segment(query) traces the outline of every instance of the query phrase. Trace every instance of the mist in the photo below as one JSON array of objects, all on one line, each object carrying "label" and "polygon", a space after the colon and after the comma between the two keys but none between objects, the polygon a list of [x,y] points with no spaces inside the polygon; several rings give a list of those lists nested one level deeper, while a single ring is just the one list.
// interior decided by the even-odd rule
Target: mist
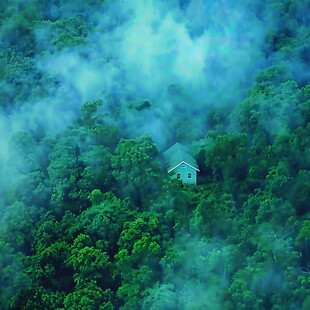
[{"label": "mist", "polygon": [[[1,254],[0,309],[78,309],[77,301],[84,300],[86,309],[236,309],[308,308],[310,292],[304,274],[309,275],[308,227],[309,175],[310,166],[308,143],[310,112],[309,106],[310,58],[310,6],[308,1],[158,0],[96,0],[67,2],[30,0],[26,2],[4,0],[0,5],[0,247]],[[170,179],[160,155],[177,141],[188,146],[199,165],[198,183],[191,187]]]},{"label": "mist", "polygon": [[[74,48],[58,50],[51,48],[52,54],[36,55],[36,67],[43,76],[51,76],[57,79],[59,87],[46,90],[52,101],[48,103],[51,115],[57,114],[57,118],[50,118],[52,123],[58,119],[66,119],[65,115],[73,113],[77,116],[79,108],[83,103],[97,99],[106,99],[102,110],[108,113],[112,121],[124,128],[129,137],[149,133],[160,147],[167,147],[176,138],[187,142],[204,136],[207,130],[204,114],[213,106],[223,106],[232,109],[245,95],[245,90],[251,86],[258,71],[266,66],[266,60],[263,52],[266,35],[272,25],[261,17],[256,16],[257,12],[252,7],[233,1],[208,2],[210,1],[193,1],[181,4],[175,1],[142,1],[138,2],[116,1],[107,4],[103,12],[88,17],[93,21],[95,29],[87,35],[85,44]],[[149,110],[141,112],[142,118],[126,109],[128,102],[146,98],[153,104]],[[176,115],[180,115],[186,127],[191,133],[185,136],[181,132],[175,137],[175,125],[169,124]],[[47,37],[52,37],[51,30],[43,24],[36,31],[36,45],[49,48],[42,38],[42,32]],[[58,106],[54,96],[63,98],[63,106]],[[191,130],[193,118],[195,121],[195,131]],[[176,93],[171,91],[171,87],[176,87]],[[42,101],[41,106],[47,106]],[[148,119],[147,126],[144,119]]]}]

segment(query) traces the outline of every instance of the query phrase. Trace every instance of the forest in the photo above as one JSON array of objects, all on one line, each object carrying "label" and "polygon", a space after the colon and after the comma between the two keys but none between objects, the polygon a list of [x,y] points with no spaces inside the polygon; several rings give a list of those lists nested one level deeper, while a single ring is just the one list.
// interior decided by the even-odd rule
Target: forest
[{"label": "forest", "polygon": [[[78,0],[72,1],[48,0],[0,0],[0,310],[182,310],[260,310],[310,310],[310,0]],[[186,145],[197,162],[200,170],[196,185],[187,185],[169,177],[161,154],[176,142]]]}]

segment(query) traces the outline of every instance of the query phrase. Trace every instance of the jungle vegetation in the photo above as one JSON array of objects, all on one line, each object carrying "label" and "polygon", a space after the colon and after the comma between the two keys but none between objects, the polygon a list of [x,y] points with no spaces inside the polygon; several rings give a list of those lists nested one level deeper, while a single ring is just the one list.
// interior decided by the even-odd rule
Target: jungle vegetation
[{"label": "jungle vegetation", "polygon": [[[1,0],[0,8],[0,309],[106,310],[243,309],[259,310],[310,309],[310,7],[309,0],[209,1],[127,1],[79,0],[75,1]],[[199,165],[198,185],[187,186],[168,177],[160,154],[177,141],[189,146]]]}]

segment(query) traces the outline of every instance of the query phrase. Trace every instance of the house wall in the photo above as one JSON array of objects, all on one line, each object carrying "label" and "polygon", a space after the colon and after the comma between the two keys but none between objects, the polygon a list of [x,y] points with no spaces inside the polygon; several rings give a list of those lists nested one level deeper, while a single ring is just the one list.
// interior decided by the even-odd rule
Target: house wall
[{"label": "house wall", "polygon": [[[182,164],[180,165],[172,171],[170,173],[171,176],[176,179],[177,177],[177,173],[180,173],[182,181],[186,184],[196,184],[197,176],[197,171],[191,167],[186,164],[185,163],[185,168],[181,168]],[[187,175],[190,171],[192,174],[192,179],[188,179]]]}]

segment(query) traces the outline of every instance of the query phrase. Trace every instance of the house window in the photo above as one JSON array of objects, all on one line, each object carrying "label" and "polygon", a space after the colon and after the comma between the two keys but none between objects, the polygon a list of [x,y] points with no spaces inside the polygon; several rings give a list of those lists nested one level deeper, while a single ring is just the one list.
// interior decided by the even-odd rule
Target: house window
[{"label": "house window", "polygon": [[190,171],[187,176],[188,179],[191,179],[192,177],[192,173]]},{"label": "house window", "polygon": [[187,165],[183,164],[182,163],[181,168],[185,168],[186,166]]},{"label": "house window", "polygon": [[177,179],[180,179],[181,178],[181,174],[179,173],[177,173],[176,176]]}]

